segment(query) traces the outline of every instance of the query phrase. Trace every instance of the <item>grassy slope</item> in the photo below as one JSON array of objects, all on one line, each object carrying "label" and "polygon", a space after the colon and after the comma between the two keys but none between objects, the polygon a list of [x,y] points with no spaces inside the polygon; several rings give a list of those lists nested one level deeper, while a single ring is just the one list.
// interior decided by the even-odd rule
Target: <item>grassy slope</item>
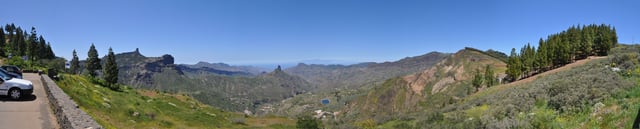
[{"label": "grassy slope", "polygon": [[[595,127],[604,128],[630,128],[640,105],[640,87],[638,83],[640,79],[640,68],[633,68],[625,71],[626,75],[612,71],[604,66],[611,64],[610,59],[596,59],[568,70],[539,77],[530,82],[513,85],[496,86],[472,95],[463,100],[444,107],[438,110],[426,110],[420,113],[416,113],[414,117],[398,119],[383,123],[379,123],[378,127],[385,128],[421,128],[425,127],[434,128],[591,128]],[[637,56],[637,49],[630,54]],[[637,58],[630,58],[636,61]]]},{"label": "grassy slope", "polygon": [[[415,79],[409,79],[413,82],[424,81],[419,84],[425,84],[422,94],[418,93],[408,86],[408,82],[402,77],[397,77],[386,80],[383,84],[377,85],[370,89],[364,89],[352,91],[347,91],[333,92],[336,94],[321,94],[308,96],[316,99],[308,100],[292,99],[288,103],[297,103],[300,105],[311,105],[311,111],[318,109],[329,111],[339,111],[340,115],[337,122],[327,122],[328,126],[332,126],[338,128],[346,127],[347,128],[363,127],[361,123],[366,123],[370,121],[377,123],[382,123],[402,119],[402,123],[408,121],[415,121],[413,117],[420,117],[422,111],[437,108],[452,102],[455,97],[462,98],[473,90],[469,83],[473,73],[468,71],[473,71],[477,68],[482,69],[487,65],[491,65],[497,73],[504,72],[504,63],[499,60],[480,52],[464,49],[447,58],[442,61],[431,68],[426,69],[425,72],[416,73],[408,76],[417,76],[421,78],[434,78],[425,80]],[[447,89],[435,94],[431,93],[432,85],[445,78],[456,78],[457,81],[444,85]],[[317,102],[322,98],[329,98],[333,103],[338,96],[342,100],[328,105],[321,105]],[[403,126],[385,126],[389,128],[406,128]],[[433,73],[427,71],[436,71]]]},{"label": "grassy slope", "polygon": [[276,117],[246,118],[242,114],[222,111],[201,103],[188,96],[176,94],[171,94],[154,91],[143,90],[125,89],[121,92],[116,92],[95,84],[83,77],[75,75],[65,75],[62,80],[56,82],[72,99],[78,103],[81,108],[92,116],[102,125],[108,128],[294,128],[295,121],[289,119]]}]

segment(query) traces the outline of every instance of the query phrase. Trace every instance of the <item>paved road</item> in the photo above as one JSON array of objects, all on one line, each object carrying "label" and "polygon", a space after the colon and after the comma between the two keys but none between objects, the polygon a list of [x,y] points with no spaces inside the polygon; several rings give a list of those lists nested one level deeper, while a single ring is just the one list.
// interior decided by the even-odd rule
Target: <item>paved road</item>
[{"label": "paved road", "polygon": [[24,79],[28,80],[32,82],[34,86],[34,93],[26,97],[22,100],[17,100],[19,101],[12,100],[7,96],[0,96],[0,128],[7,129],[11,128],[20,129],[46,129],[59,128],[57,124],[56,120],[51,109],[50,110],[49,102],[41,81],[39,75],[31,73],[24,73]]}]

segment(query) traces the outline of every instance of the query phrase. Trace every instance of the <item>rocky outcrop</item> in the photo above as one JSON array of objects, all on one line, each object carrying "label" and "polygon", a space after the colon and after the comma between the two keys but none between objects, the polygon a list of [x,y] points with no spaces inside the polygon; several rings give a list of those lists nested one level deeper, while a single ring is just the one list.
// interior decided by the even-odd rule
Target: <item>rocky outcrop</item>
[{"label": "rocky outcrop", "polygon": [[152,78],[154,74],[159,73],[163,71],[163,69],[171,69],[176,71],[180,74],[183,74],[181,70],[174,65],[174,57],[168,54],[166,54],[160,57],[147,57],[141,54],[137,48],[135,51],[116,54],[116,59],[118,64],[119,70],[119,83],[127,84],[136,87],[146,87],[153,86],[154,82]]}]

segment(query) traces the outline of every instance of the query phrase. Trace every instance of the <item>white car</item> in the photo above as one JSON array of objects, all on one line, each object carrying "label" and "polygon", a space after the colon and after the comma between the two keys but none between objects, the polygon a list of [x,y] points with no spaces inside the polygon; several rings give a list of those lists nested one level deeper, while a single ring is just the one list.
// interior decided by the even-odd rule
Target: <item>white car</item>
[{"label": "white car", "polygon": [[7,95],[11,98],[15,100],[17,100],[27,95],[31,95],[33,92],[33,83],[27,80],[22,79],[14,78],[4,73],[0,72],[0,95]]}]

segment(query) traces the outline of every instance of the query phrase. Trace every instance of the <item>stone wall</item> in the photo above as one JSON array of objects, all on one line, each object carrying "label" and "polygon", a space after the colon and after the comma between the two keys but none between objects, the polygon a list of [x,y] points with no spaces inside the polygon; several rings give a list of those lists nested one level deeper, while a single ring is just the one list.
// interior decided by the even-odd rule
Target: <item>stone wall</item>
[{"label": "stone wall", "polygon": [[56,85],[54,81],[47,76],[41,76],[44,88],[46,91],[52,109],[61,128],[66,129],[102,129],[103,127],[98,124],[93,118],[86,113],[80,109],[78,105]]}]

